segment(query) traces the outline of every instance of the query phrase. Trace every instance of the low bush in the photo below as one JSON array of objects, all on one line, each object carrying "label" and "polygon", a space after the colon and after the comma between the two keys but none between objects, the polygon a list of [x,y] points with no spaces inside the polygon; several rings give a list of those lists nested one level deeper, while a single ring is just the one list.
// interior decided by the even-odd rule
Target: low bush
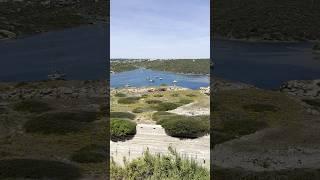
[{"label": "low bush", "polygon": [[140,97],[142,98],[146,98],[150,96],[148,94],[144,94]]},{"label": "low bush", "polygon": [[192,97],[196,97],[198,95],[192,94],[188,94],[185,96]]},{"label": "low bush", "polygon": [[309,105],[317,107],[320,107],[320,99],[304,99],[303,101]]},{"label": "low bush", "polygon": [[141,97],[127,97],[125,98],[120,98],[118,101],[118,103],[123,104],[134,104],[138,102],[140,98]]},{"label": "low bush", "polygon": [[217,121],[221,122],[220,123],[218,128],[217,126],[215,129],[221,132],[223,132],[229,134],[233,136],[240,136],[250,134],[255,132],[268,126],[266,122],[257,120],[257,119],[250,117],[248,114],[239,112],[225,112],[227,113],[220,114]]},{"label": "low bush", "polygon": [[138,107],[134,109],[131,111],[134,113],[141,113],[146,111],[146,109],[141,107]]},{"label": "low bush", "polygon": [[79,163],[98,163],[103,162],[107,160],[107,154],[106,156],[107,147],[104,145],[99,145],[93,144],[84,147],[77,151],[71,156],[71,160],[72,160]]},{"label": "low bush", "polygon": [[163,102],[158,104],[154,107],[157,111],[167,111],[175,109],[180,106],[182,105],[180,104],[167,102]]},{"label": "low bush", "polygon": [[151,100],[147,100],[146,103],[149,104],[158,104],[163,102],[159,100],[155,100],[153,99]]},{"label": "low bush", "polygon": [[115,96],[118,97],[126,97],[126,94],[122,93],[116,93]]},{"label": "low bush", "polygon": [[122,118],[131,119],[131,120],[135,119],[136,115],[128,112],[110,112],[110,117],[113,118]]},{"label": "low bush", "polygon": [[25,100],[18,102],[14,104],[13,109],[17,111],[25,112],[36,113],[40,113],[45,112],[51,110],[50,106],[46,103],[40,101],[34,100]]},{"label": "low bush", "polygon": [[161,94],[156,94],[152,96],[156,97],[163,97],[165,95]]},{"label": "low bush", "polygon": [[179,94],[178,93],[174,93],[170,95],[173,97],[179,97]]},{"label": "low bush", "polygon": [[111,119],[111,131],[110,133],[112,142],[113,141],[124,140],[133,136],[136,134],[136,123],[128,120],[122,119]]},{"label": "low bush", "polygon": [[68,164],[62,162],[45,160],[25,159],[8,159],[6,160],[0,160],[0,179],[51,179],[72,180],[79,179],[81,176],[80,169],[74,165]]},{"label": "low bush", "polygon": [[319,51],[320,49],[320,43],[318,42],[313,45],[313,50]]},{"label": "low bush", "polygon": [[209,133],[210,133],[210,126],[209,117],[207,116],[191,116],[193,117],[187,116],[176,115],[174,116],[170,116],[166,118],[160,119],[160,123],[165,130],[165,132],[169,135],[174,137],[185,138],[195,138],[200,137]]},{"label": "low bush", "polygon": [[257,104],[253,104],[245,105],[242,107],[246,110],[247,110],[255,112],[276,112],[280,109],[279,108],[273,105],[268,104],[264,104],[256,103]]},{"label": "low bush", "polygon": [[188,104],[193,102],[193,100],[187,99],[181,99],[178,103],[183,105]]},{"label": "low bush", "polygon": [[27,133],[53,134],[63,134],[81,131],[84,126],[85,128],[86,123],[92,122],[92,121],[96,120],[97,114],[96,112],[88,112],[82,111],[80,112],[60,112],[48,113],[38,116],[34,117],[28,121],[24,124],[24,128]]},{"label": "low bush", "polygon": [[119,180],[126,179],[159,179],[174,180],[182,179],[189,180],[210,180],[210,175],[209,170],[202,166],[198,165],[196,161],[192,159],[184,158],[171,148],[169,147],[170,154],[164,155],[157,154],[153,156],[148,150],[144,152],[143,156],[133,160],[129,162],[125,162],[123,167],[117,164],[112,160],[111,162],[110,173],[111,179]]}]

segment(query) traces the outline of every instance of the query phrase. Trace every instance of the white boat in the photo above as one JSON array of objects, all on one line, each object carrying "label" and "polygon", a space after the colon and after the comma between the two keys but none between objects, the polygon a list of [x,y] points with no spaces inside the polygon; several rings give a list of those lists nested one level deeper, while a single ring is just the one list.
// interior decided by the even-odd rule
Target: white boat
[{"label": "white boat", "polygon": [[159,80],[163,80],[164,79],[160,77]]},{"label": "white boat", "polygon": [[175,81],[174,79],[173,83],[177,83],[176,79]]},{"label": "white boat", "polygon": [[51,80],[66,80],[66,74],[65,73],[61,73],[61,72],[56,71],[53,73],[48,75],[48,79]]},{"label": "white boat", "polygon": [[149,82],[154,82],[154,80],[150,79]]},{"label": "white boat", "polygon": [[131,87],[131,85],[130,84],[126,84],[125,87]]}]

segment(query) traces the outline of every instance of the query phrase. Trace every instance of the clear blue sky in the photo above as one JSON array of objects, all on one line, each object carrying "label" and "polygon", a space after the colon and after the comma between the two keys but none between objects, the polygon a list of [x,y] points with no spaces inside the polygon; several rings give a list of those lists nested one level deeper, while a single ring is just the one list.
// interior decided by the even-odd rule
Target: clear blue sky
[{"label": "clear blue sky", "polygon": [[110,25],[111,31],[111,58],[209,58],[210,54],[210,0],[111,0],[111,21]]}]

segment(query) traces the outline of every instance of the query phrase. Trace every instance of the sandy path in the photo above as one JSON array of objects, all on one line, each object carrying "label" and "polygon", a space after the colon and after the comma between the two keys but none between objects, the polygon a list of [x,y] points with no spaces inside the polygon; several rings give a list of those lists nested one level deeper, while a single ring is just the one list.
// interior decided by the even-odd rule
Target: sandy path
[{"label": "sandy path", "polygon": [[210,115],[210,111],[209,104],[205,107],[198,105],[198,102],[194,102],[194,103],[187,104],[179,107],[173,110],[169,111],[167,112],[169,112],[181,115],[192,116],[209,115]]},{"label": "sandy path", "polygon": [[123,162],[123,157],[125,156],[127,160],[131,160],[142,155],[142,151],[143,153],[148,147],[151,153],[157,153],[164,154],[168,153],[168,147],[171,146],[176,149],[178,153],[182,155],[190,158],[191,157],[195,159],[202,165],[209,168],[210,164],[210,136],[205,136],[200,138],[194,139],[190,139],[182,140],[175,138],[166,135],[164,129],[160,125],[144,124],[137,124],[137,133],[133,139],[122,142],[114,142],[110,141],[110,149],[111,157],[113,157],[116,162],[122,164]]}]

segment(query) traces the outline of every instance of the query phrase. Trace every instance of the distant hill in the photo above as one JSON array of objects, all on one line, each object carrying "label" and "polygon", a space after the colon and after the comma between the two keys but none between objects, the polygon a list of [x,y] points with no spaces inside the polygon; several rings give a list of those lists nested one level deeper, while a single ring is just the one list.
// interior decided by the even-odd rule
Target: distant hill
[{"label": "distant hill", "polygon": [[226,38],[235,39],[264,40],[294,41],[309,40],[320,40],[320,0],[214,0],[211,10],[212,16],[212,29],[216,37],[217,36],[221,36]]},{"label": "distant hill", "polygon": [[28,35],[36,33],[79,26],[81,25],[94,23],[97,21],[109,22],[109,0],[80,0],[82,1],[74,0],[50,0],[46,1],[40,0],[32,0],[14,1],[0,0],[0,39],[13,38],[20,36]]}]

